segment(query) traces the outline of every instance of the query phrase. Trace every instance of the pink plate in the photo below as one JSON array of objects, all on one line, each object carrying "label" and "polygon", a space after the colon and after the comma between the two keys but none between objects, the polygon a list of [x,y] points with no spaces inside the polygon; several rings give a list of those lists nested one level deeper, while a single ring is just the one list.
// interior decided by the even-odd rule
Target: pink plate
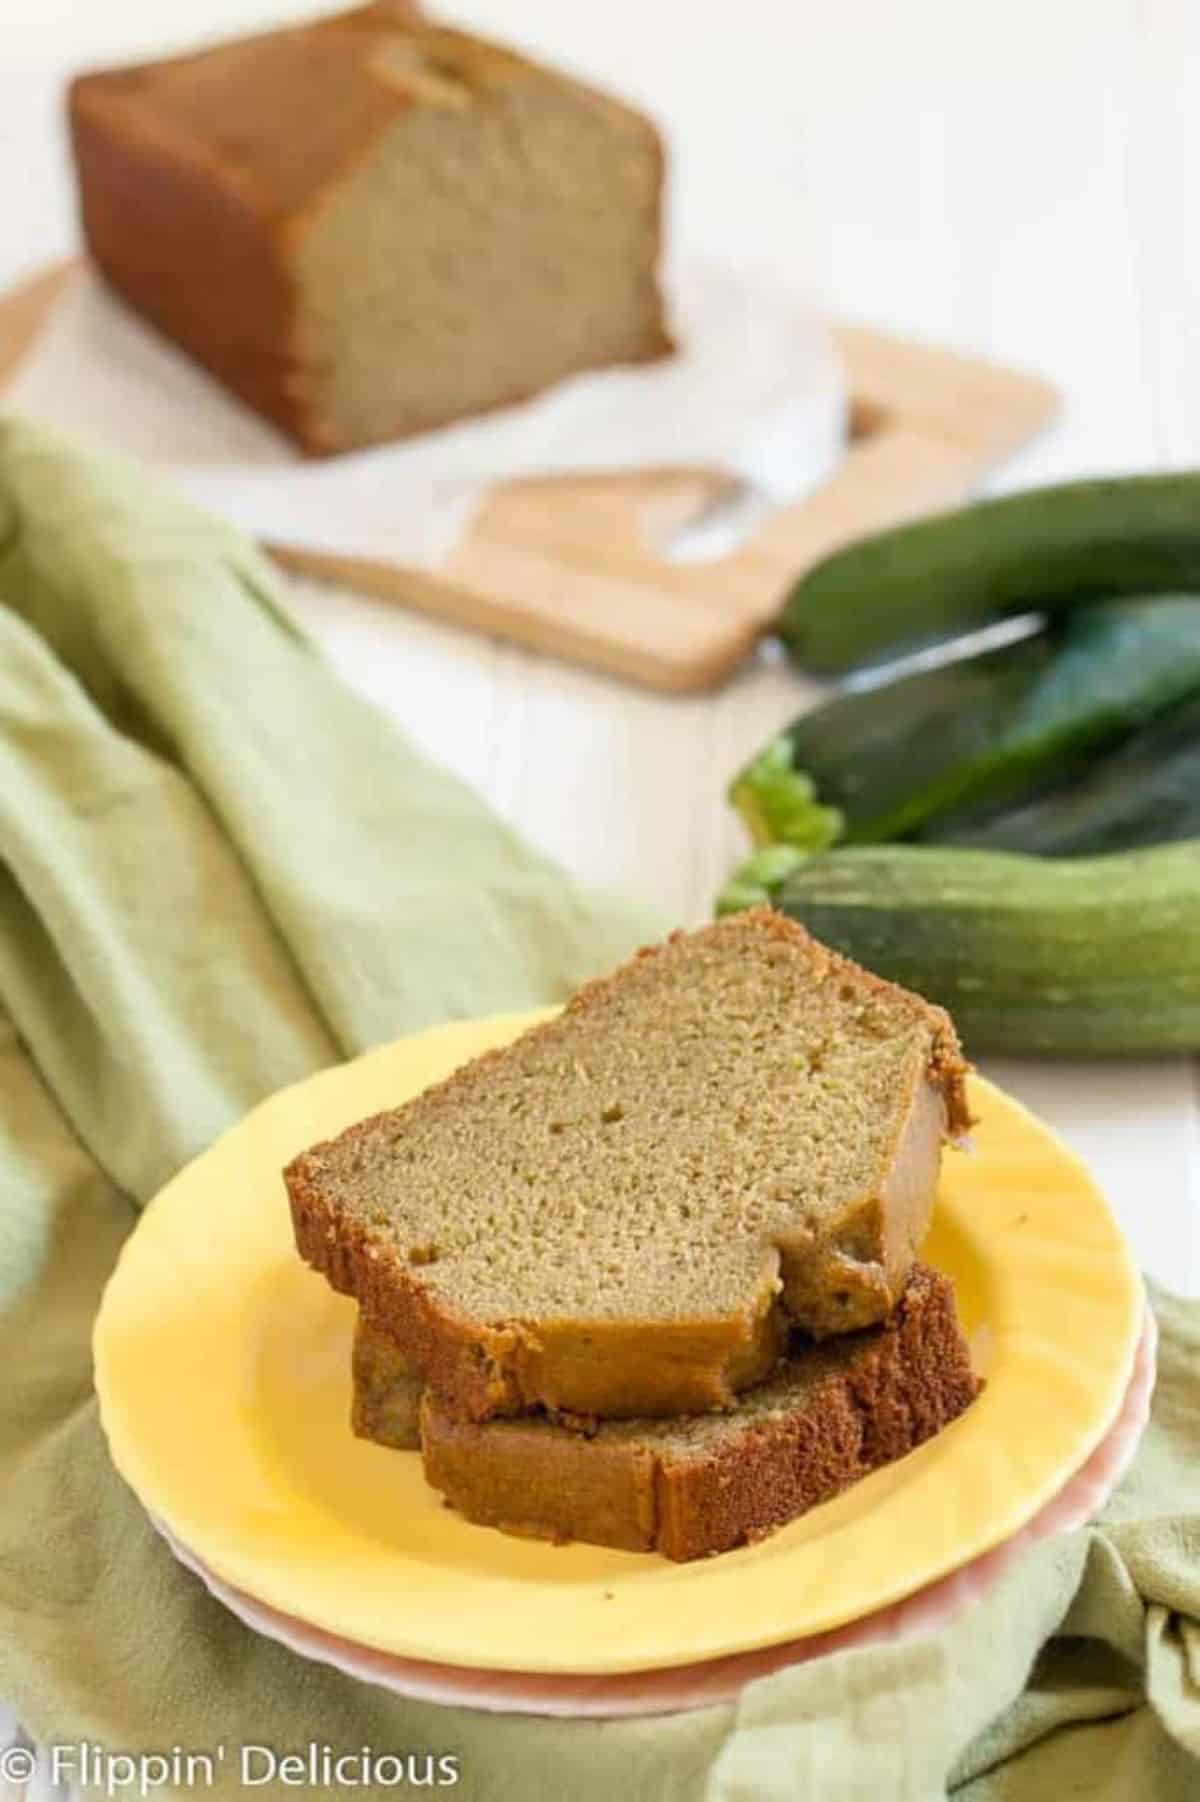
[{"label": "pink plate", "polygon": [[399,1657],[341,1638],[273,1608],[222,1581],[156,1520],[155,1524],[178,1559],[201,1578],[208,1590],[248,1626],[300,1654],[407,1697],[494,1712],[601,1718],[650,1715],[696,1709],[733,1699],[746,1683],[835,1650],[868,1645],[935,1630],[985,1593],[1025,1549],[1055,1534],[1081,1527],[1102,1507],[1129,1466],[1148,1419],[1154,1382],[1157,1327],[1149,1307],[1123,1407],[1103,1441],[1053,1500],[1012,1537],[955,1571],[898,1603],[827,1633],[701,1663],[613,1676],[569,1676],[460,1667]]}]

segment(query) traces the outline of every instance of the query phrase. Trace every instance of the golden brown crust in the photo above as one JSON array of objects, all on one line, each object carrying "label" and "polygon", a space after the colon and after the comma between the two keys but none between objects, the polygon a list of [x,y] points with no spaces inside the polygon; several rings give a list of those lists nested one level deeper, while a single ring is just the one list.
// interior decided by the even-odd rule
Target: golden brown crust
[{"label": "golden brown crust", "polygon": [[92,258],[115,290],[160,331],[197,358],[235,394],[290,435],[303,432],[300,366],[290,347],[290,323],[295,311],[291,280],[278,223],[265,218],[229,170],[198,155],[185,160],[157,141],[155,127],[148,122],[136,131],[124,129],[99,76],[75,81],[69,95],[69,122],[78,176],[82,228]]},{"label": "golden brown crust", "polygon": [[[464,1423],[428,1394],[422,1404],[421,1429],[426,1477],[448,1502],[477,1523],[562,1542],[573,1539],[689,1560],[758,1539],[838,1493],[870,1471],[902,1457],[962,1413],[979,1391],[947,1279],[919,1265],[890,1321],[844,1341],[835,1351],[798,1352],[791,1362],[798,1371],[814,1356],[824,1362],[820,1378],[761,1414],[748,1402],[714,1426],[698,1448],[673,1442],[671,1424],[603,1423],[590,1438],[539,1420]],[[786,1374],[767,1387],[786,1391]]]}]

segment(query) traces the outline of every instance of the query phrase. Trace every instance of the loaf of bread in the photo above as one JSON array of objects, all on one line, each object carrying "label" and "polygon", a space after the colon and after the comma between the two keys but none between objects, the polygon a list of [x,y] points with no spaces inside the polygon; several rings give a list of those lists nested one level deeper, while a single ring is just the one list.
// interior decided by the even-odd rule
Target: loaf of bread
[{"label": "loaf of bread", "polygon": [[892,1317],[882,1325],[794,1352],[769,1381],[743,1394],[733,1412],[669,1421],[605,1421],[589,1435],[537,1418],[473,1423],[454,1418],[431,1394],[424,1399],[420,1426],[426,1477],[449,1503],[474,1522],[556,1541],[578,1540],[686,1560],[752,1542],[844,1490],[862,1476],[903,1456],[961,1414],[979,1392],[948,1280],[918,1264]]},{"label": "loaf of bread", "polygon": [[378,0],[350,12],[166,61],[81,76],[70,90],[70,124],[85,239],[97,267],[125,300],[309,453],[325,454],[395,439],[524,398],[575,372],[654,358],[670,349],[657,282],[663,161],[659,135],[637,112],[507,50],[423,21],[406,0]]},{"label": "loaf of bread", "polygon": [[455,1073],[402,1108],[372,1118],[297,1157],[285,1173],[298,1249],[338,1289],[355,1297],[451,1411],[471,1420],[544,1408],[595,1416],[668,1415],[725,1407],[774,1368],[793,1324],[821,1337],[884,1319],[902,1291],[932,1211],[943,1135],[965,1125],[964,1063],[946,1014],[829,952],[797,925],[764,908],[670,940],[581,991],[558,1017]]}]

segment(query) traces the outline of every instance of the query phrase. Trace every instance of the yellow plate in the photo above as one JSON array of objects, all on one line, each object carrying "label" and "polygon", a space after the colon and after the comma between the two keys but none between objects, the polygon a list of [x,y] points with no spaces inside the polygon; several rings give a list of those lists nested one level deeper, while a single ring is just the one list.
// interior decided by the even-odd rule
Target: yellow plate
[{"label": "yellow plate", "polygon": [[275,1095],[176,1177],[152,1203],[126,1246],[104,1297],[93,1341],[102,1419],[117,1467],[148,1509],[219,1577],[277,1608],[339,1635],[400,1655],[475,1667],[566,1673],[614,1673],[700,1661],[823,1631],[894,1602],[1005,1539],[1032,1517],[1097,1445],[1117,1413],[1130,1376],[1143,1305],[1141,1282],[1109,1208],[1079,1162],[1017,1104],[983,1081],[974,1082],[974,1150],[948,1155],[927,1257],[951,1275],[989,1383],[979,1402],[937,1439],[755,1546],[683,1566],[649,1555],[521,1540],[466,1523],[423,1483],[419,1458],[356,1441],[347,1427],[353,1303],[336,1295],[295,1256],[280,1168],[296,1151],[371,1112],[401,1102],[483,1049],[509,1041],[534,1015],[455,1024],[408,1038]]}]

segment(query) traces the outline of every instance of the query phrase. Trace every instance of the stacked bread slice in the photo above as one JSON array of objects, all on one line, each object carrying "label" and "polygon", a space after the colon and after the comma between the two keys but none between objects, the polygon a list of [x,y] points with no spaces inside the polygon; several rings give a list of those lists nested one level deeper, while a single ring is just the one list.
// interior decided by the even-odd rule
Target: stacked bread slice
[{"label": "stacked bread slice", "polygon": [[943,1140],[965,1128],[964,1063],[948,1016],[831,953],[783,917],[761,909],[670,940],[577,994],[561,1014],[395,1110],[365,1121],[297,1158],[285,1172],[300,1253],[361,1308],[354,1360],[354,1430],[390,1446],[421,1446],[427,1479],[469,1518],[515,1531],[691,1558],[754,1539],[914,1447],[963,1411],[977,1390],[948,1281],[915,1262],[932,1210]]}]

